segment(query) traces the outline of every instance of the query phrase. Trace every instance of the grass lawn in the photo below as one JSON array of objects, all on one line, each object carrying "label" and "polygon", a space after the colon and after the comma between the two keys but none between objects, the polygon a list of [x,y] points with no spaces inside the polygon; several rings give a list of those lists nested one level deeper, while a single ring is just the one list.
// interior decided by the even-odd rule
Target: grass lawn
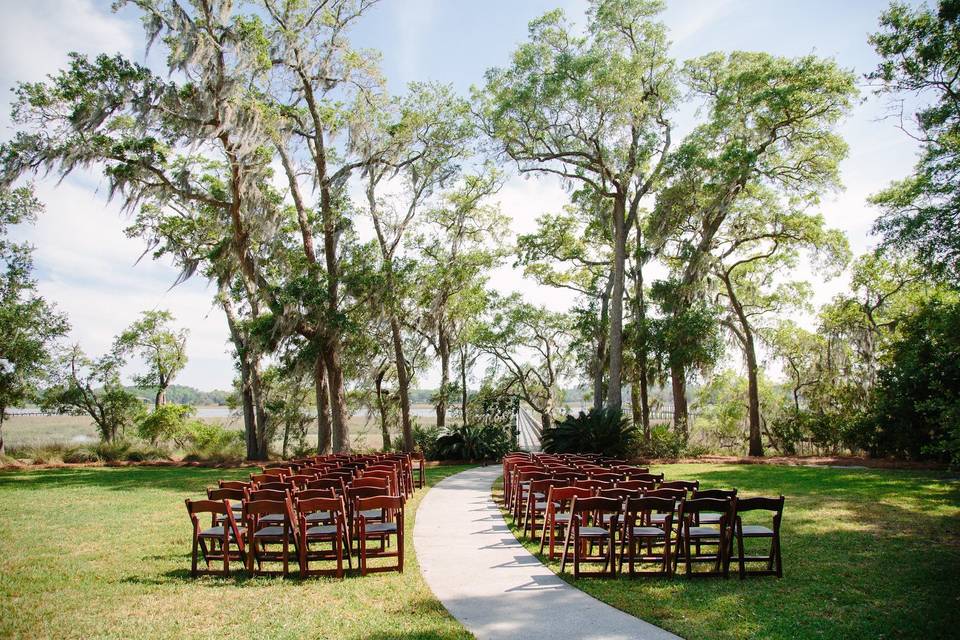
[{"label": "grass lawn", "polygon": [[[688,638],[956,638],[960,624],[960,481],[929,472],[750,465],[690,465],[657,466],[670,479],[699,479],[703,488],[736,487],[742,495],[786,495],[782,534],[785,578],[711,579],[632,579],[564,578],[600,600]],[[524,543],[535,554],[540,544]],[[558,572],[559,562],[547,563]]]},{"label": "grass lawn", "polygon": [[[199,496],[219,478],[244,478],[250,470],[128,467],[124,468],[91,467],[0,473],[0,638],[287,638],[470,638],[470,634],[435,599],[421,577],[413,548],[413,520],[423,489],[407,503],[406,572],[349,577],[340,582],[332,578],[291,579],[234,577],[190,579],[189,574],[190,523],[182,500]],[[431,484],[466,467],[439,467],[426,470]]]}]

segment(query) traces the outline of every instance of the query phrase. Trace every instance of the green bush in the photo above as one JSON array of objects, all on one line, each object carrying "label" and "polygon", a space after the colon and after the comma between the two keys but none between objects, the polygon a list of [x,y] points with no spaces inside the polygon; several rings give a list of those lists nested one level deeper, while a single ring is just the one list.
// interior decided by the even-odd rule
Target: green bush
[{"label": "green bush", "polygon": [[148,413],[141,416],[137,422],[137,430],[139,437],[151,443],[175,441],[179,446],[183,446],[188,432],[188,421],[196,414],[196,409],[190,406],[174,404],[165,404]]},{"label": "green bush", "polygon": [[99,459],[105,462],[114,462],[126,460],[132,445],[128,441],[122,440],[118,440],[113,442],[101,442],[93,447],[93,452],[97,455]]},{"label": "green bush", "polygon": [[243,432],[226,429],[218,425],[206,423],[201,421],[189,421],[185,427],[187,448],[184,459],[188,461],[226,462],[244,460],[246,453]]},{"label": "green bush", "polygon": [[689,453],[681,435],[671,430],[667,426],[657,425],[652,428],[649,442],[642,442],[639,447],[639,452],[643,457],[652,458],[675,459]]},{"label": "green bush", "polygon": [[491,425],[484,426],[462,425],[451,429],[448,433],[437,438],[433,445],[433,451],[435,459],[446,460],[498,460],[510,450],[511,444],[509,436],[503,428]]},{"label": "green bush", "polygon": [[442,434],[442,430],[436,426],[424,427],[419,425],[415,425],[412,430],[415,448],[423,454],[426,459],[430,460],[434,460],[438,459],[436,453],[436,442]]},{"label": "green bush", "polygon": [[588,413],[581,412],[576,416],[569,415],[549,428],[544,430],[541,436],[541,443],[544,451],[548,453],[593,453],[620,458],[630,457],[636,452],[638,444],[638,431],[633,427],[620,410],[610,408],[593,409]]}]

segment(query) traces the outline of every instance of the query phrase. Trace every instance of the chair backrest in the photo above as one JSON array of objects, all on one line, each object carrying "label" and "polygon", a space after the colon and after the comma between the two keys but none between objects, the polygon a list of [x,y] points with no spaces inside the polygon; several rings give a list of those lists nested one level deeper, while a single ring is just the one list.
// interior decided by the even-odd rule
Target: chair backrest
[{"label": "chair backrest", "polygon": [[278,478],[277,476],[269,474],[264,474],[250,474],[250,480],[255,483],[268,482],[276,481]]},{"label": "chair backrest", "polygon": [[775,521],[778,521],[782,515],[785,499],[783,495],[777,498],[765,497],[737,497],[733,499],[734,512],[737,516],[741,512],[761,510],[773,512]]},{"label": "chair backrest", "polygon": [[353,480],[350,484],[350,488],[373,487],[380,488],[386,490],[390,488],[390,479],[383,477],[369,477],[365,475],[364,477]]},{"label": "chair backrest", "polygon": [[732,511],[732,500],[717,498],[691,498],[681,501],[679,511],[681,519],[686,516],[703,512],[720,512],[724,518],[728,518]]},{"label": "chair backrest", "polygon": [[343,494],[345,490],[345,485],[343,478],[337,477],[333,478],[329,477],[323,477],[310,481],[306,485],[306,489],[333,489],[338,494]]},{"label": "chair backrest", "polygon": [[188,512],[193,519],[197,514],[207,513],[221,515],[231,514],[231,510],[225,500],[192,500],[188,499],[185,501]]},{"label": "chair backrest", "polygon": [[623,480],[622,474],[605,472],[603,473],[589,473],[590,479],[606,481],[607,482],[615,482]]},{"label": "chair backrest", "polygon": [[549,479],[535,480],[530,481],[530,491],[528,495],[532,498],[534,493],[539,493],[548,494],[552,487],[566,484],[564,481],[553,478],[547,478]]},{"label": "chair backrest", "polygon": [[677,510],[677,505],[676,501],[670,498],[662,497],[650,497],[644,496],[638,497],[628,498],[625,503],[625,522],[635,523],[640,519],[643,514],[651,513],[666,514],[663,525],[665,530],[669,530]]},{"label": "chair backrest", "polygon": [[286,500],[288,493],[287,491],[283,491],[267,489],[261,489],[251,490],[247,489],[245,499],[248,501],[281,501]]},{"label": "chair backrest", "polygon": [[245,498],[245,491],[242,489],[218,488],[220,489],[207,488],[207,496],[209,500],[223,501],[221,500],[243,501]]},{"label": "chair backrest", "polygon": [[668,498],[674,500],[681,500],[685,498],[687,493],[685,489],[668,488],[664,489],[657,489],[644,491],[644,497],[653,497]]},{"label": "chair backrest", "polygon": [[571,513],[575,515],[583,513],[596,514],[617,514],[621,513],[623,504],[620,500],[614,498],[602,497],[589,497],[587,498],[573,498],[570,509]]},{"label": "chair backrest", "polygon": [[282,477],[290,475],[290,470],[286,467],[277,467],[275,468],[265,468],[261,475],[267,475],[271,476]]},{"label": "chair backrest", "polygon": [[337,470],[331,471],[326,472],[321,478],[342,478],[346,482],[352,480],[355,475],[354,471],[351,469],[344,469],[338,468]]},{"label": "chair backrest", "polygon": [[348,504],[354,504],[357,500],[365,498],[388,495],[386,489],[382,487],[347,487],[346,492]]},{"label": "chair backrest", "polygon": [[323,498],[328,498],[332,499],[338,497],[333,488],[328,488],[322,489],[318,488],[316,489],[305,489],[297,492],[295,497],[297,501],[316,499]]},{"label": "chair backrest", "polygon": [[217,485],[221,488],[228,489],[238,489],[242,490],[252,486],[252,481],[223,480],[219,480]]},{"label": "chair backrest", "polygon": [[634,480],[621,480],[616,483],[616,488],[621,488],[647,491],[652,490],[656,487],[656,483],[654,481],[644,480]]},{"label": "chair backrest", "polygon": [[585,473],[574,471],[567,472],[554,472],[553,475],[555,478],[568,481],[584,480],[588,479],[588,475]]},{"label": "chair backrest", "polygon": [[317,512],[329,512],[332,518],[336,518],[345,514],[345,508],[342,497],[321,497],[302,498],[298,498],[295,503],[295,510],[300,519],[301,525],[305,525],[305,519],[307,515]]},{"label": "chair backrest", "polygon": [[288,476],[284,480],[285,482],[289,482],[299,487],[301,486],[305,486],[307,482],[316,479],[316,474],[297,474]]},{"label": "chair backrest", "polygon": [[656,483],[662,483],[664,480],[664,473],[657,474],[649,473],[632,473],[628,475],[630,480],[635,480],[652,481]]},{"label": "chair backrest", "polygon": [[548,495],[548,502],[557,502],[564,505],[575,497],[582,498],[592,497],[595,490],[588,488],[573,486],[568,486],[564,487],[552,487]]},{"label": "chair backrest", "polygon": [[263,482],[257,484],[257,490],[275,490],[280,491],[289,490],[293,489],[295,485],[291,483],[283,482]]},{"label": "chair backrest", "polygon": [[372,509],[383,509],[402,514],[404,507],[404,502],[403,498],[399,496],[378,495],[369,497],[357,498],[355,504],[355,509],[360,512]]},{"label": "chair backrest", "polygon": [[683,489],[686,491],[696,491],[699,487],[699,480],[675,480],[673,481],[660,482],[659,488],[676,488]]},{"label": "chair backrest", "polygon": [[292,512],[292,506],[290,500],[286,499],[281,501],[275,500],[266,500],[259,499],[248,501],[245,505],[245,511],[248,523],[251,523],[251,529],[255,529],[252,525],[256,523],[262,515],[284,515],[284,526],[288,526],[292,528],[293,524],[296,520]]},{"label": "chair backrest", "polygon": [[599,489],[596,495],[599,497],[613,498],[622,502],[631,497],[639,497],[642,495],[640,490],[615,487],[616,488],[609,488]]},{"label": "chair backrest", "polygon": [[614,482],[591,479],[586,480],[577,480],[572,484],[576,487],[587,488],[595,490],[610,488],[614,488]]},{"label": "chair backrest", "polygon": [[619,473],[625,473],[629,475],[645,474],[649,474],[649,467],[641,467],[626,465],[618,465],[613,467],[612,466],[612,470]]},{"label": "chair backrest", "polygon": [[711,489],[699,490],[700,489],[692,491],[691,498],[710,498],[729,499],[734,497],[738,494],[736,489]]}]

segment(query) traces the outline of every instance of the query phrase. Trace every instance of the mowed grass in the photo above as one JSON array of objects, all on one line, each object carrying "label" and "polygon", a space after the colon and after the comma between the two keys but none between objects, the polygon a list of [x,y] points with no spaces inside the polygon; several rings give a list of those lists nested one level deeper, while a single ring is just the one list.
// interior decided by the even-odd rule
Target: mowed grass
[{"label": "mowed grass", "polygon": [[[669,479],[699,479],[703,488],[736,487],[742,495],[786,495],[782,535],[785,576],[781,579],[767,577],[740,579],[733,572],[730,579],[644,578],[564,578],[598,599],[687,638],[956,638],[960,627],[960,483],[941,474],[927,472],[753,465],[714,465],[692,464],[655,467]],[[536,554],[539,544],[525,542],[526,547]],[[550,563],[541,557],[554,571],[559,571],[559,562]]]},{"label": "mowed grass", "polygon": [[[407,504],[405,573],[352,575],[342,581],[324,577],[307,579],[189,577],[190,525],[183,499],[198,496],[219,478],[243,478],[250,470],[127,467],[123,468],[92,467],[0,473],[0,638],[283,638],[467,638],[472,637],[438,602],[422,579],[414,553],[412,532],[417,505],[426,491],[420,489]],[[466,467],[428,468],[427,478],[430,485]]]}]

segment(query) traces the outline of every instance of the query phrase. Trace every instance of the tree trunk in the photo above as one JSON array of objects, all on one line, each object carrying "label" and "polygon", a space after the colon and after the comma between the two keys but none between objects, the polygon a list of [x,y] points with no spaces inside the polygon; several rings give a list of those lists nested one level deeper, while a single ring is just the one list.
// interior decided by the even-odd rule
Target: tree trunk
[{"label": "tree trunk", "polygon": [[763,456],[763,450],[759,402],[758,370],[754,337],[747,317],[733,287],[729,272],[720,275],[726,287],[729,302],[739,321],[741,328],[740,338],[744,353],[747,367],[748,387],[748,405],[749,441],[748,456]]},{"label": "tree trunk", "polygon": [[339,339],[335,336],[331,336],[326,341],[324,348],[324,362],[326,366],[330,399],[332,431],[332,448],[334,453],[345,453],[350,451],[348,412],[347,414],[344,380],[342,368]]},{"label": "tree trunk", "polygon": [[447,410],[447,394],[449,385],[450,369],[450,349],[449,340],[442,325],[438,332],[438,347],[441,365],[441,379],[439,395],[436,407],[437,426],[442,429],[445,427],[445,421]]},{"label": "tree trunk", "polygon": [[246,460],[257,460],[256,431],[256,420],[253,405],[252,394],[250,388],[250,381],[249,368],[245,358],[241,358],[241,395],[244,424],[246,448]]},{"label": "tree trunk", "polygon": [[401,329],[399,321],[395,314],[391,311],[390,320],[396,367],[400,405],[403,448],[404,452],[413,453],[413,441],[412,426],[410,418],[409,385],[409,379],[403,349]]},{"label": "tree trunk", "polygon": [[685,444],[688,440],[689,435],[688,424],[688,408],[686,396],[686,387],[685,372],[683,367],[678,365],[671,365],[670,371],[671,377],[674,409],[673,422],[675,432],[680,435]]},{"label": "tree trunk", "polygon": [[460,351],[461,357],[461,401],[462,421],[465,426],[468,422],[468,404],[467,375],[467,368],[466,347],[462,346]]},{"label": "tree trunk", "polygon": [[330,403],[325,364],[322,353],[318,353],[315,359],[315,385],[318,428],[318,440],[317,451],[318,455],[325,455],[330,452],[331,444]]},{"label": "tree trunk", "polygon": [[269,443],[270,445],[268,418],[264,406],[263,390],[258,363],[254,362],[250,367],[251,389],[251,394],[256,422],[256,460],[263,461],[269,459]]},{"label": "tree trunk", "polygon": [[165,387],[159,387],[157,392],[155,396],[155,410],[159,408],[161,405],[165,404],[165,391],[166,391]]},{"label": "tree trunk", "polygon": [[378,373],[375,379],[375,391],[377,399],[378,409],[380,418],[383,448],[386,451],[390,450],[392,446],[387,417],[387,409],[383,397],[383,391],[382,387],[383,379],[386,373],[386,369],[381,369]]},{"label": "tree trunk", "polygon": [[642,425],[642,413],[640,395],[640,388],[638,372],[638,368],[635,364],[631,370],[630,381],[631,403],[631,414],[634,427]]},{"label": "tree trunk", "polygon": [[645,262],[645,256],[642,232],[639,215],[636,219],[637,239],[637,249],[635,259],[634,287],[635,321],[638,326],[636,341],[634,347],[636,374],[638,380],[640,407],[640,424],[642,428],[645,441],[650,443],[651,433],[649,416],[650,412],[648,392],[649,366],[646,315],[646,306],[644,289],[643,266]]},{"label": "tree trunk", "polygon": [[5,412],[5,408],[0,410],[0,456],[4,456],[6,454],[5,449],[5,445],[3,427]]},{"label": "tree trunk", "polygon": [[640,366],[639,384],[640,390],[641,422],[645,441],[649,443],[651,438],[650,412],[648,392],[648,388],[647,369],[648,365],[645,357]]},{"label": "tree trunk", "polygon": [[607,392],[607,406],[619,410],[622,405],[622,363],[623,341],[623,304],[625,277],[626,235],[625,217],[626,193],[618,192],[614,201],[613,214],[614,248],[613,283],[610,308],[610,334],[609,377]]},{"label": "tree trunk", "polygon": [[594,410],[602,408],[605,395],[604,384],[604,376],[607,353],[607,327],[609,316],[609,304],[613,283],[613,273],[611,273],[601,299],[600,317],[597,333],[597,344],[593,359],[593,382]]}]

